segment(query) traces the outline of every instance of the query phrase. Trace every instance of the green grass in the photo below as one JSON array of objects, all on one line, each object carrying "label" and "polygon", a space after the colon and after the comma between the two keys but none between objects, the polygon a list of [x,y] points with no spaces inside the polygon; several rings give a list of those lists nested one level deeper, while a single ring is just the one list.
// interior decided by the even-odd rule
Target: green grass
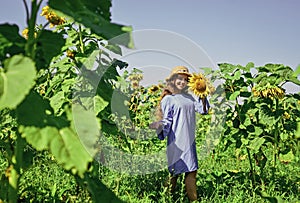
[{"label": "green grass", "polygon": [[[282,199],[286,202],[299,202],[300,186],[300,168],[299,162],[293,162],[286,164],[278,162],[275,170],[271,161],[268,161],[262,172],[259,167],[255,165],[255,173],[251,174],[248,159],[244,156],[236,156],[234,148],[229,148],[226,152],[222,152],[217,149],[214,156],[206,156],[199,160],[199,168],[197,176],[198,202],[227,203],[240,203],[275,202]],[[45,152],[41,152],[34,156],[33,163],[31,167],[24,170],[20,179],[19,202],[92,202],[91,195],[88,190],[77,183],[75,177],[63,169],[60,165],[56,163],[52,156]],[[162,202],[188,202],[185,192],[183,177],[179,178],[175,194],[171,196],[164,183],[169,174],[167,170],[159,171],[151,174],[141,175],[129,175],[110,170],[104,166],[100,166],[94,178],[98,178],[122,200],[126,202],[138,203]],[[5,187],[5,171],[8,165],[2,153],[0,157],[1,187]],[[252,175],[256,178],[254,183]],[[3,194],[0,198],[4,199]]]},{"label": "green grass", "polygon": [[[297,202],[299,199],[300,185],[299,178],[299,165],[295,163],[286,164],[278,163],[276,173],[269,162],[261,175],[258,167],[255,168],[255,184],[253,181],[248,161],[247,159],[241,160],[236,158],[233,148],[225,153],[213,157],[209,156],[199,161],[200,170],[198,170],[197,181],[199,202],[229,202],[227,203],[240,202],[256,203],[259,202],[269,202],[268,196],[270,200],[278,198],[290,202]],[[164,180],[169,174],[166,170],[152,174],[137,176],[131,176],[110,171],[108,169],[102,168],[99,173],[102,174],[101,178],[103,182],[117,194],[120,198],[126,202],[188,202],[184,189],[184,185],[182,179],[178,181],[176,196],[172,199],[163,184]]]}]

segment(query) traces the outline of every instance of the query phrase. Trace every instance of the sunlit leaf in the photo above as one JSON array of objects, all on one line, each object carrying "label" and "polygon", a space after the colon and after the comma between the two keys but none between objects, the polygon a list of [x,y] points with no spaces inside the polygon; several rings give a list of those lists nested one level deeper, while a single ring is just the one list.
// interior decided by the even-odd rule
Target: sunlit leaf
[{"label": "sunlit leaf", "polygon": [[18,123],[20,124],[19,129],[21,134],[26,140],[30,144],[37,150],[49,150],[54,155],[56,159],[65,169],[70,170],[82,176],[87,169],[88,165],[92,160],[96,152],[95,143],[99,136],[100,128],[98,120],[93,112],[89,112],[78,106],[74,106],[73,111],[68,110],[68,118],[60,116],[60,117],[54,115],[50,105],[50,102],[40,97],[37,93],[31,92],[27,98],[21,103],[17,110]]},{"label": "sunlit leaf", "polygon": [[293,161],[295,157],[291,149],[289,152],[284,154],[282,153],[279,154],[279,158],[281,162],[286,163],[292,162]]},{"label": "sunlit leaf", "polygon": [[36,75],[35,65],[33,61],[29,58],[21,55],[15,55],[5,61],[4,66],[4,72],[0,72],[0,93],[1,91],[0,100],[0,109],[7,107],[12,109],[16,107],[25,97],[33,86]]},{"label": "sunlit leaf", "polygon": [[234,100],[239,96],[240,92],[241,91],[236,91],[230,95],[229,100]]},{"label": "sunlit leaf", "polygon": [[253,152],[253,153],[257,153],[263,144],[264,144],[265,140],[264,138],[258,137],[254,139],[249,142],[248,148],[254,151]]}]

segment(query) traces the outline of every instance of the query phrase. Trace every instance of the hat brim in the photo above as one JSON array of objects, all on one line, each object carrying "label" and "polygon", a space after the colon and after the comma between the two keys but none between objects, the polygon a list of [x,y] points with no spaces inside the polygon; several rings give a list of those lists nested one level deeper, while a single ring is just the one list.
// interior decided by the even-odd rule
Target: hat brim
[{"label": "hat brim", "polygon": [[192,74],[187,72],[181,72],[179,73],[174,73],[170,75],[170,76],[165,79],[167,82],[169,80],[176,75],[185,75],[189,77],[193,75]]}]

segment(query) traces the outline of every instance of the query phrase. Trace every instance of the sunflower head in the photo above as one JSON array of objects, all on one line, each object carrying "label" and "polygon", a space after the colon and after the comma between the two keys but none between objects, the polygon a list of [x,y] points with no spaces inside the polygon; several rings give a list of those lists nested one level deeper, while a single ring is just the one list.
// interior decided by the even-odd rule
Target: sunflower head
[{"label": "sunflower head", "polygon": [[285,96],[285,89],[282,88],[275,85],[270,85],[272,84],[268,83],[267,84],[263,86],[261,85],[254,86],[252,89],[253,94],[255,97],[268,98],[272,99],[276,98],[281,99]]},{"label": "sunflower head", "polygon": [[45,17],[49,22],[50,24],[50,28],[51,28],[57,25],[61,25],[67,22],[66,21],[63,17],[58,16],[49,6],[46,6],[42,8],[42,13],[40,15]]},{"label": "sunflower head", "polygon": [[193,73],[191,77],[190,76],[188,84],[189,90],[190,90],[197,96],[199,96],[201,98],[207,97],[211,92],[209,86],[210,86],[208,81],[203,74],[199,73]]}]

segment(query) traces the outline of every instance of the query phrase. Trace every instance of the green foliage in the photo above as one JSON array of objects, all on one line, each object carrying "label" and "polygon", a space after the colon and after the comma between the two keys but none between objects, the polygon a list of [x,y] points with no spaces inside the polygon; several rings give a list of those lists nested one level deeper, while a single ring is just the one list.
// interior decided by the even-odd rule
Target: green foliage
[{"label": "green foliage", "polygon": [[[102,46],[110,39],[122,34],[124,35],[120,44],[130,47],[132,43],[129,32],[131,31],[130,27],[110,23],[110,1],[101,1],[101,7],[99,1],[58,1],[49,1],[49,5],[56,9],[60,15],[69,15],[72,19],[64,20],[59,23],[52,18],[58,19],[57,14],[48,14],[53,10],[43,10],[44,14],[55,29],[47,29],[48,23],[43,26],[36,25],[36,20],[42,1],[32,0],[31,6],[25,5],[25,9],[32,8],[28,13],[28,34],[23,38],[19,34],[18,26],[6,24],[0,25],[0,57],[1,61],[0,84],[0,103],[1,115],[7,115],[13,122],[1,126],[1,146],[7,153],[8,167],[5,174],[8,182],[6,192],[1,193],[1,198],[7,199],[11,202],[17,202],[22,195],[18,197],[19,192],[19,179],[24,173],[26,166],[25,148],[29,146],[39,151],[48,150],[62,167],[70,173],[78,177],[78,183],[82,178],[82,183],[96,184],[92,178],[88,178],[91,163],[98,150],[95,146],[100,134],[102,114],[108,113],[110,98],[113,91],[111,81],[115,79],[118,74],[116,70],[117,66],[123,68],[126,64],[110,57],[109,49],[120,55],[120,49],[116,43],[109,42],[106,48]],[[96,69],[90,65],[99,60]],[[81,9],[73,10],[77,4]],[[92,197],[99,199],[98,195]],[[106,92],[101,92],[104,87]],[[114,195],[110,193],[109,198]],[[94,190],[88,187],[91,192]],[[103,191],[107,190],[103,187]]]},{"label": "green foliage", "polygon": [[[111,57],[111,53],[121,55],[120,45],[133,46],[130,27],[111,23],[110,0],[101,1],[91,0],[62,1],[50,0],[48,5],[60,15],[67,16],[67,20],[51,29],[47,29],[47,25],[35,25],[41,1],[32,0],[28,20],[28,36],[24,38],[19,35],[18,25],[0,24],[0,194],[0,200],[14,202],[22,201],[115,202],[186,202],[187,198],[184,193],[184,180],[182,176],[177,187],[177,192],[172,198],[164,184],[169,172],[164,169],[157,153],[164,150],[166,143],[157,139],[154,131],[148,129],[149,123],[155,120],[155,111],[158,105],[163,84],[145,87],[139,85],[143,73],[136,68],[130,73],[125,70],[124,75],[120,76],[117,69],[125,69],[129,64]],[[216,71],[206,68],[206,74],[211,76],[212,81],[219,79],[225,82],[216,88],[216,93],[211,96],[211,103],[216,104],[210,114],[198,117],[196,129],[200,167],[197,179],[199,199],[204,202],[232,202],[283,201],[296,202],[299,197],[299,148],[300,98],[299,94],[287,94],[283,87],[288,82],[298,85],[299,66],[295,71],[281,64],[268,64],[257,68],[252,62],[244,66],[224,63],[219,65],[220,70]],[[225,95],[220,102],[225,104],[231,108],[223,108],[217,101],[222,94],[225,89]],[[121,160],[111,149],[130,156]],[[138,175],[129,174],[134,169],[139,171]],[[118,166],[118,171],[111,170],[110,166]],[[128,169],[124,169],[129,163],[135,165]],[[214,134],[219,137],[209,137],[208,134]],[[146,174],[151,169],[156,173]]]},{"label": "green foliage", "polygon": [[25,171],[20,179],[20,186],[19,191],[20,197],[20,201],[49,202],[60,201],[67,202],[65,201],[74,202],[91,202],[91,197],[87,189],[83,187],[79,186],[74,176],[70,174],[65,172],[61,165],[56,163],[53,156],[45,152],[36,153],[32,166]]},{"label": "green foliage", "polygon": [[24,54],[24,49],[26,41],[24,38],[19,35],[19,29],[17,25],[11,25],[7,23],[0,25],[0,59],[1,63],[0,64],[3,65],[3,61],[7,58],[17,54]]},{"label": "green foliage", "polygon": [[[110,22],[110,13],[111,1],[107,0],[108,1],[91,1],[77,0],[70,2],[66,1],[54,0],[49,0],[49,6],[56,10],[61,11],[66,15],[73,18],[73,19],[87,27],[92,29],[92,31],[105,39],[111,40],[115,43],[127,46],[133,49],[133,43],[130,38],[129,33],[132,29],[130,28],[132,27],[115,24]],[[112,38],[123,35],[120,41],[116,37],[114,41]]]},{"label": "green foliage", "polygon": [[[295,164],[300,162],[297,156],[299,153],[299,137],[297,131],[297,122],[299,122],[299,94],[286,94],[282,86],[289,81],[299,86],[299,81],[294,71],[289,67],[279,64],[267,64],[261,67],[256,67],[251,63],[244,67],[239,65],[235,66],[230,64],[220,64],[220,78],[225,80],[224,86],[226,94],[226,98],[233,101],[232,110],[227,112],[225,130],[221,140],[224,144],[225,150],[233,144],[241,157],[245,154],[248,158],[252,181],[255,192],[259,189],[265,190],[263,182],[268,171],[267,165],[273,165],[273,176],[279,170],[278,159],[281,163],[288,164],[292,163]],[[262,197],[268,199],[266,194],[261,194]],[[271,197],[268,200],[273,201]]]},{"label": "green foliage", "polygon": [[62,34],[61,33],[57,33],[47,30],[40,30],[37,37],[36,42],[37,46],[35,51],[35,55],[34,59],[36,63],[36,67],[38,70],[44,68],[42,69],[48,68],[53,58],[60,54],[61,54],[61,49],[64,45],[66,43],[64,38]]}]

